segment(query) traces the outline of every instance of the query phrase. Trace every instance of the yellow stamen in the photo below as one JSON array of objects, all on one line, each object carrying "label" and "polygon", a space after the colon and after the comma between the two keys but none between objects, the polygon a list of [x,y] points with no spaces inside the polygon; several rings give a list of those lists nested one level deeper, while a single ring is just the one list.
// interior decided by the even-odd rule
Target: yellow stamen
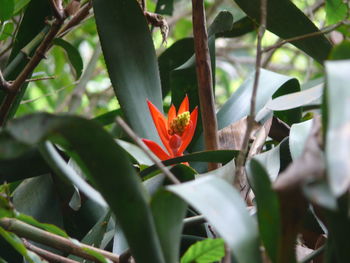
[{"label": "yellow stamen", "polygon": [[186,128],[190,122],[190,115],[189,111],[187,111],[180,114],[175,118],[172,121],[170,125],[170,127],[169,134],[171,135],[176,134],[181,136]]}]

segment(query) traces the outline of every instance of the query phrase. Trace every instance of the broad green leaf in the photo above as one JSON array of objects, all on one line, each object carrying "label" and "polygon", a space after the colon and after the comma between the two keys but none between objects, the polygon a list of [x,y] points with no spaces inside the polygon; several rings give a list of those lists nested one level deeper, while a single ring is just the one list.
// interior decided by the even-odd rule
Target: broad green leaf
[{"label": "broad green leaf", "polygon": [[67,179],[79,189],[83,193],[89,198],[104,207],[107,207],[107,205],[100,193],[87,183],[75,170],[65,161],[63,159],[55,149],[53,145],[49,142],[45,142],[39,146],[43,157],[50,166],[55,173],[63,178]]},{"label": "broad green leaf", "polygon": [[155,13],[167,15],[172,15],[174,7],[174,0],[158,0],[157,3],[155,11]]},{"label": "broad green leaf", "polygon": [[[192,154],[187,154],[183,156],[170,159],[162,162],[166,166],[183,162],[214,162],[225,163],[231,160],[236,156],[238,155],[238,151],[232,150],[217,150],[215,151],[207,151],[191,153]],[[140,176],[144,176],[149,173],[157,169],[157,166],[153,165],[152,165],[141,172]]]},{"label": "broad green leaf", "polygon": [[179,259],[180,243],[183,224],[183,218],[185,217],[187,205],[183,200],[169,192],[161,190],[152,197],[151,206],[156,227],[156,228],[164,254],[165,262],[170,263],[177,263]]},{"label": "broad green leaf", "polygon": [[326,18],[327,24],[334,24],[345,19],[347,15],[348,11],[347,11],[349,7],[348,6],[347,7],[348,3],[343,1],[344,0],[327,0],[325,1],[326,5]]},{"label": "broad green leaf", "polygon": [[55,38],[53,42],[54,45],[62,47],[65,51],[68,57],[70,62],[74,69],[75,73],[75,79],[79,79],[82,73],[83,67],[83,61],[78,49],[68,42],[63,39],[59,38]]},{"label": "broad green leaf", "polygon": [[116,117],[118,116],[122,116],[122,111],[119,109],[115,109],[117,110],[113,110],[98,116],[92,119],[96,121],[97,121],[103,125],[108,125],[114,123],[115,123]]},{"label": "broad green leaf", "polygon": [[259,163],[263,165],[271,181],[275,181],[277,177],[280,170],[280,144],[272,149],[254,156],[254,160],[255,159],[260,162]]},{"label": "broad green leaf", "polygon": [[282,241],[281,234],[281,222],[280,207],[277,193],[273,191],[269,176],[264,168],[259,161],[252,159],[248,164],[247,174],[249,181],[254,193],[257,206],[257,211],[258,223],[260,231],[260,235],[269,256],[272,262],[279,262],[278,257],[280,245]]},{"label": "broad green leaf", "polygon": [[339,60],[350,59],[350,41],[348,40],[344,40],[339,44],[335,46],[334,46],[329,57],[331,61],[332,60]]},{"label": "broad green leaf", "polygon": [[312,127],[312,120],[309,120],[304,122],[292,125],[291,129],[290,130],[289,145],[292,158],[295,160],[301,156],[304,149],[304,147]]},{"label": "broad green leaf", "polygon": [[120,105],[126,118],[136,133],[141,137],[154,140],[160,142],[147,106],[146,99],[149,99],[162,112],[162,101],[161,88],[157,62],[154,48],[150,32],[146,21],[142,11],[137,1],[117,0],[94,0],[93,4],[97,27],[108,72]]},{"label": "broad green leaf", "polygon": [[182,257],[181,259],[181,263],[190,263],[194,262],[199,263],[209,263],[216,262],[221,260],[225,254],[225,250],[224,241],[223,239],[204,239],[206,240],[196,242],[196,243],[191,246]]},{"label": "broad green leaf", "polygon": [[306,106],[316,101],[322,96],[323,92],[323,84],[320,84],[312,88],[293,93],[278,97],[267,103],[266,107],[271,110],[275,111],[279,111],[293,109],[299,107]]},{"label": "broad green leaf", "polygon": [[13,14],[14,10],[14,0],[0,0],[0,7],[1,5],[0,12],[0,21],[3,22],[11,18]]},{"label": "broad green leaf", "polygon": [[[54,141],[64,147],[68,147],[71,155],[80,165],[86,176],[94,183],[110,206],[122,228],[128,241],[134,258],[139,262],[164,262],[160,244],[156,232],[152,215],[147,203],[148,198],[134,169],[130,162],[127,154],[100,125],[96,122],[78,117],[68,116],[57,116],[46,114],[35,114],[11,122],[7,127],[7,132],[17,140],[27,144],[37,144],[48,139],[54,139]],[[90,138],[94,138],[93,142]]]},{"label": "broad green leaf", "polygon": [[116,142],[128,152],[139,164],[151,166],[153,163],[145,153],[137,146],[129,142],[121,140],[116,140]]},{"label": "broad green leaf", "polygon": [[[267,6],[267,29],[273,33],[284,39],[298,36],[313,32],[317,32],[318,29],[307,16],[303,14],[303,12],[296,7],[292,1],[269,0]],[[332,46],[325,36],[321,35],[316,36],[292,42],[293,45],[300,49],[320,63],[321,63],[327,58]],[[234,0],[238,5],[256,24],[260,24],[260,0],[253,0],[249,1],[243,0]]]},{"label": "broad green leaf", "polygon": [[217,169],[210,171],[206,173],[202,173],[197,175],[197,177],[202,177],[211,175],[225,180],[226,181],[231,184],[233,184],[235,171],[235,161],[233,158],[232,160],[223,166]]},{"label": "broad green leaf", "polygon": [[326,154],[328,178],[332,192],[337,196],[339,196],[345,192],[350,185],[350,165],[349,167],[350,149],[348,146],[350,145],[350,106],[349,102],[350,96],[350,91],[349,87],[350,79],[350,60],[343,60],[339,61],[329,61],[325,63],[327,78],[326,99],[327,97],[328,110],[327,114],[328,118],[328,123],[326,137]]},{"label": "broad green leaf", "polygon": [[15,209],[21,213],[31,216],[37,220],[37,221],[55,225],[59,227],[63,227],[63,221],[60,204],[51,175],[47,174],[48,175],[44,175],[23,180],[19,186],[15,190],[13,194],[13,202]]},{"label": "broad green leaf", "polygon": [[228,246],[232,251],[233,255],[240,263],[249,262],[259,263],[261,260],[259,248],[259,242],[258,231],[255,223],[248,213],[245,205],[239,193],[230,184],[219,178],[211,176],[207,176],[196,180],[178,185],[168,186],[167,189],[179,196],[201,213],[215,229],[220,236],[224,239]]},{"label": "broad green leaf", "polygon": [[[241,119],[249,114],[250,106],[249,102],[251,98],[254,78],[254,73],[252,73],[240,87],[230,98],[223,106],[219,111],[217,115],[219,130]],[[260,73],[259,84],[257,92],[256,109],[257,113],[261,110],[272,97],[273,94],[279,89],[284,89],[289,90],[293,86],[298,85],[297,81],[290,77],[286,76],[262,69]]]}]

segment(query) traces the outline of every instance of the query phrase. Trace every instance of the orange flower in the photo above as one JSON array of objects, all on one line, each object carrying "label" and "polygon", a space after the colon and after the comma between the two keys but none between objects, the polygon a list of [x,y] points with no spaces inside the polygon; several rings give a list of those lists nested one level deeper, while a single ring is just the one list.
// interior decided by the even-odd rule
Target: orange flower
[{"label": "orange flower", "polygon": [[168,120],[148,99],[147,101],[150,112],[154,123],[161,140],[167,151],[164,151],[156,142],[146,139],[142,139],[151,151],[162,160],[166,160],[172,158],[181,156],[191,141],[195,131],[197,122],[198,112],[197,106],[190,115],[189,110],[189,102],[187,94],[182,102],[177,113],[174,105],[171,105],[168,114]]}]

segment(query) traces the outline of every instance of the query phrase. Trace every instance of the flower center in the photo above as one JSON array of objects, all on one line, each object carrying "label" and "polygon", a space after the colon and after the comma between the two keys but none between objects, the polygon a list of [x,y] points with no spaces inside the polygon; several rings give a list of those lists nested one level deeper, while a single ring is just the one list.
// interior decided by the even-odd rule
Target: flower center
[{"label": "flower center", "polygon": [[182,135],[185,129],[188,125],[190,121],[190,115],[189,111],[187,111],[180,114],[175,118],[172,121],[170,125],[169,134],[172,135],[176,134],[180,136]]}]

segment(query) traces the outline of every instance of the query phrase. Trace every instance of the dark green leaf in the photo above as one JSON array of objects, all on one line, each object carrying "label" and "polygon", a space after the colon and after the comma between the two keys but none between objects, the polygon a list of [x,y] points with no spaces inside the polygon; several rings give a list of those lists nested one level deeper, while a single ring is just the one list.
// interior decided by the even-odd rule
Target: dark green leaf
[{"label": "dark green leaf", "polygon": [[163,190],[157,193],[152,197],[151,206],[156,227],[165,258],[165,262],[170,263],[177,263],[179,259],[180,243],[181,236],[183,223],[183,218],[185,217],[187,205],[183,200],[169,192]]},{"label": "dark green leaf", "polygon": [[177,185],[169,186],[167,189],[179,196],[187,202],[203,215],[225,241],[233,252],[233,256],[240,262],[252,262],[257,263],[261,262],[259,247],[259,241],[257,228],[255,223],[248,213],[245,205],[239,193],[228,183],[223,180],[213,176],[206,176],[193,181]]},{"label": "dark green leaf", "polygon": [[[7,126],[7,131],[17,140],[29,144],[36,144],[50,138],[60,143],[61,146],[66,147],[75,159],[80,165],[86,176],[97,186],[115,214],[118,221],[121,225],[130,246],[133,255],[138,262],[164,262],[162,253],[159,241],[157,237],[152,215],[147,203],[145,192],[131,164],[127,154],[97,122],[77,117],[69,116],[55,116],[47,114],[36,114],[14,121]],[[93,142],[90,138],[94,138]]]},{"label": "dark green leaf", "polygon": [[[318,29],[301,10],[296,7],[292,1],[270,0],[267,3],[267,29],[273,33],[284,39],[298,36],[313,32],[317,32]],[[331,43],[322,35],[312,37],[292,42],[292,44],[299,48],[320,63],[322,63],[327,57],[331,49]],[[249,1],[243,0],[234,0],[239,6],[256,24],[260,24],[260,0],[253,0]]]},{"label": "dark green leaf", "polygon": [[221,257],[222,259],[225,254],[225,250],[224,241],[223,239],[204,239],[206,240],[196,242],[196,243],[191,246],[182,257],[181,259],[181,263],[190,263],[194,262],[199,263],[210,263],[220,261]]},{"label": "dark green leaf", "polygon": [[280,244],[282,242],[281,233],[281,222],[280,207],[278,198],[277,193],[273,191],[271,183],[268,175],[266,171],[262,165],[257,160],[253,159],[248,163],[247,175],[248,175],[249,182],[252,188],[256,198],[257,208],[258,223],[260,231],[260,235],[269,256],[272,262],[278,262],[278,256]]},{"label": "dark green leaf", "polygon": [[31,0],[17,0],[15,1],[14,14],[16,14],[24,8]]},{"label": "dark green leaf", "polygon": [[229,38],[238,37],[243,35],[252,31],[257,27],[253,20],[251,19],[247,16],[244,17],[234,23],[231,30],[222,32],[216,34],[216,37],[220,37]]},{"label": "dark green leaf", "polygon": [[350,59],[350,41],[346,40],[344,40],[344,41],[337,45],[333,48],[329,57],[332,60],[337,60]]},{"label": "dark green leaf", "polygon": [[64,49],[68,57],[70,62],[74,69],[75,73],[75,78],[78,79],[79,79],[82,73],[83,67],[83,61],[81,56],[77,48],[72,45],[68,42],[63,39],[57,38],[55,40],[54,38],[53,44],[61,47]]},{"label": "dark green leaf", "polygon": [[[215,151],[209,151],[197,152],[174,158],[164,161],[163,160],[163,164],[167,166],[170,165],[183,162],[214,162],[225,163],[229,161],[238,155],[238,151],[232,150],[219,150]],[[141,172],[141,176],[144,176],[158,168],[154,165],[148,168],[147,168]]]},{"label": "dark green leaf", "polygon": [[155,13],[167,15],[172,15],[174,7],[174,0],[158,0],[157,3],[155,11]]},{"label": "dark green leaf", "polygon": [[12,22],[8,22],[6,23],[5,24],[1,26],[3,27],[0,26],[0,41],[6,40],[8,37],[12,35],[14,28],[14,24]]},{"label": "dark green leaf", "polygon": [[14,0],[0,0],[0,7],[1,5],[0,12],[0,21],[3,22],[11,18],[13,14],[14,10]]},{"label": "dark green leaf", "polygon": [[162,100],[160,80],[153,42],[143,13],[137,1],[113,0],[94,0],[93,3],[97,27],[109,75],[122,110],[126,118],[136,133],[141,137],[154,140],[160,142],[158,135],[153,125],[149,125],[153,123],[147,106],[146,99],[149,99],[162,112]]},{"label": "dark green leaf", "polygon": [[328,107],[328,124],[326,138],[326,154],[328,178],[332,192],[337,196],[339,196],[347,190],[350,184],[350,169],[349,165],[350,151],[349,144],[350,146],[350,125],[350,106],[349,102],[350,96],[350,91],[349,87],[350,79],[350,60],[344,60],[340,61],[332,61],[326,62],[327,85],[326,92]]}]

